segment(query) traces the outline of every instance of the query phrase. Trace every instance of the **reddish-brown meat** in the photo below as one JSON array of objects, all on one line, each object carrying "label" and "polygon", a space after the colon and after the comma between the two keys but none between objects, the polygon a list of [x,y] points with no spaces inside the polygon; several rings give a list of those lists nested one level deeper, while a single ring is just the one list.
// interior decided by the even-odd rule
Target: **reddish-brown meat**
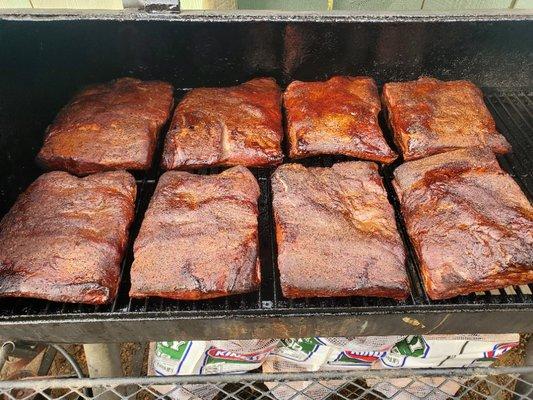
[{"label": "reddish-brown meat", "polygon": [[50,172],[39,177],[19,198],[0,223],[0,296],[29,297],[68,302],[99,304],[111,301],[117,294],[120,272],[120,264],[127,243],[129,227],[133,219],[136,190],[135,180],[129,173],[121,171],[96,174],[81,179],[64,172]]},{"label": "reddish-brown meat", "polygon": [[286,109],[289,146],[289,153],[292,158],[299,158],[324,154],[339,154],[386,163],[390,163],[396,159],[396,153],[390,149],[379,126],[378,115],[381,109],[381,104],[376,85],[373,79],[368,77],[352,77],[336,76],[324,82],[305,82],[295,81],[290,84],[284,94],[284,105]]},{"label": "reddish-brown meat", "polygon": [[131,270],[131,297],[157,296],[185,300],[205,299],[253,291],[257,289],[260,279],[258,253],[258,205],[259,187],[253,175],[246,168],[238,166],[227,170],[218,175],[197,175],[184,172],[168,172],[162,175],[152,198],[134,246],[134,260]]},{"label": "reddish-brown meat", "polygon": [[202,88],[194,89],[187,93],[176,109],[165,143],[162,165],[165,169],[185,169],[219,165],[265,166],[279,164],[283,158],[281,143],[283,136],[281,110],[281,92],[274,79],[261,77],[234,87],[220,88]]},{"label": "reddish-brown meat", "polygon": [[273,202],[278,248],[278,264],[283,294],[287,297],[370,296],[405,299],[409,292],[408,280],[405,269],[405,255],[402,241],[397,231],[393,209],[389,202],[375,163],[368,162],[348,162],[335,164],[332,168],[307,168],[298,164],[286,164],[279,167],[272,176]]},{"label": "reddish-brown meat", "polygon": [[43,146],[37,157],[39,163],[49,169],[65,170],[78,175],[83,175],[108,170],[126,169],[133,170],[148,170],[151,165],[159,131],[170,115],[173,103],[173,89],[170,84],[156,81],[142,81],[130,78],[123,78],[107,83],[88,87],[77,94],[69,104],[63,108],[47,131]]},{"label": "reddish-brown meat", "polygon": [[505,153],[510,151],[511,147],[504,137],[496,129],[495,123],[484,102],[482,93],[475,85],[468,81],[443,81],[426,77],[421,77],[417,81],[386,83],[383,89],[383,101],[387,108],[389,123],[394,134],[395,141],[402,153],[405,160],[415,159],[460,148],[481,147],[489,147],[496,153]]},{"label": "reddish-brown meat", "polygon": [[420,160],[406,163],[396,169],[394,185],[400,197],[402,210],[411,240],[417,253],[426,290],[432,299],[443,299],[473,292],[533,282],[533,208],[514,180],[500,168],[493,154],[487,149],[461,149],[452,152],[436,155]]}]

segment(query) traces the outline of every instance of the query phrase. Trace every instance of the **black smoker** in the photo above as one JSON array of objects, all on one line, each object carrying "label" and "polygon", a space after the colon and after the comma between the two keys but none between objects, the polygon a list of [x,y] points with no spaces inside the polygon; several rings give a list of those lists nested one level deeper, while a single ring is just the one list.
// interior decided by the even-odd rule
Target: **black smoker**
[{"label": "black smoker", "polygon": [[[409,80],[425,74],[443,79],[469,79],[484,89],[486,100],[500,130],[513,145],[513,152],[499,160],[530,196],[533,192],[533,98],[531,91],[533,16],[522,15],[446,16],[375,16],[296,14],[153,14],[134,11],[119,14],[33,15],[0,15],[0,217],[7,211],[17,197],[41,172],[34,162],[45,128],[77,89],[85,85],[124,76],[170,81],[177,89],[177,99],[190,87],[230,85],[260,76],[274,76],[283,87],[293,80],[321,80],[336,74],[370,75],[381,85],[386,81]],[[19,299],[0,299],[0,338],[55,342],[88,342],[196,339],[219,339],[426,333],[533,332],[533,285],[460,297],[446,301],[430,301],[422,289],[414,255],[399,214],[397,219],[409,253],[408,266],[413,295],[405,302],[370,298],[339,298],[290,301],[282,296],[277,275],[275,242],[271,213],[270,170],[254,170],[262,190],[260,202],[260,251],[263,281],[260,292],[217,300],[185,302],[154,299],[133,301],[128,298],[131,245],[124,261],[121,288],[114,304],[99,307]],[[160,172],[157,168],[137,176],[139,188],[136,222],[131,233],[134,238]],[[302,161],[309,165],[329,165],[338,159],[326,157]],[[392,202],[398,204],[390,185],[390,168],[382,170]],[[199,173],[213,173],[220,169],[206,169]]]}]

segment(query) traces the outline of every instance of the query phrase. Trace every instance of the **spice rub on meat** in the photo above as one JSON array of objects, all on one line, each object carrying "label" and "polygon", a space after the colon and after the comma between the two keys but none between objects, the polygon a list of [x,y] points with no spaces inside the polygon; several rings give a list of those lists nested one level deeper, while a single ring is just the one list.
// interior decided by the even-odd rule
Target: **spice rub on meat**
[{"label": "spice rub on meat", "polygon": [[402,164],[395,171],[394,185],[401,201],[401,208],[408,232],[417,254],[426,291],[432,299],[444,299],[471,292],[488,290],[533,282],[533,209],[515,181],[501,169],[493,153],[487,149],[462,149]]},{"label": "spice rub on meat", "polygon": [[278,264],[283,294],[288,297],[372,296],[402,299],[408,297],[409,289],[408,279],[405,269],[405,257],[404,246],[397,230],[393,209],[389,203],[376,163],[359,161],[339,163],[327,168],[307,168],[299,164],[286,164],[278,167],[272,177],[273,202],[278,250]]},{"label": "spice rub on meat", "polygon": [[44,174],[30,185],[0,222],[0,296],[38,298],[56,301],[97,304],[106,303],[114,299],[118,290],[121,263],[127,244],[129,228],[133,220],[136,186],[133,176],[124,171],[104,172],[81,178],[59,171]]},{"label": "spice rub on meat", "polygon": [[254,176],[245,167],[237,166],[216,175],[199,175],[178,171],[167,172],[161,176],[150,203],[134,246],[134,260],[131,270],[131,297],[141,297],[156,296],[174,299],[187,300],[205,299],[254,291],[258,288],[260,277],[258,253],[258,206],[259,186]]},{"label": "spice rub on meat", "polygon": [[281,108],[281,90],[273,78],[258,78],[233,87],[217,88],[197,88],[188,92],[176,108],[169,132],[166,137],[162,163],[163,169],[190,169],[211,166],[228,166],[241,165],[249,167],[260,167],[280,164],[283,158],[281,143],[283,136]]},{"label": "spice rub on meat", "polygon": [[382,98],[387,110],[389,124],[392,130],[396,144],[400,149],[405,160],[411,160],[461,148],[480,147],[487,147],[496,153],[506,153],[512,149],[503,135],[497,131],[494,120],[484,102],[481,90],[469,81],[442,81],[427,77],[422,77],[415,81],[385,83]]}]

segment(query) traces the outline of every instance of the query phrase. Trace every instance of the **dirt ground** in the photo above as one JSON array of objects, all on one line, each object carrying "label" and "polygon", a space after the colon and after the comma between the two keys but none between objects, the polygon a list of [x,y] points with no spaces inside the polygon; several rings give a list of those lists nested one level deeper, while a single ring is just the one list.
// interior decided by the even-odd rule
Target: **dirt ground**
[{"label": "dirt ground", "polygon": [[[526,347],[529,340],[531,340],[531,334],[521,335],[519,346],[505,354],[492,365],[494,366],[519,366],[524,365]],[[484,400],[490,393],[489,386],[484,382],[477,385],[473,379],[465,384],[466,386],[473,387],[475,391],[465,394],[461,399],[468,400]],[[513,390],[516,383],[512,377],[506,375],[504,376],[499,376],[493,377],[496,384],[508,388],[509,390]],[[508,392],[503,393],[503,390],[498,397],[499,400],[511,400],[513,396]]]},{"label": "dirt ground", "polygon": [[[146,373],[148,352],[147,350],[147,346],[143,346],[139,343],[123,343],[121,346],[121,358],[124,376],[145,375]],[[59,354],[57,354],[50,369],[49,375],[56,376],[70,376],[74,375],[74,371],[70,364]],[[84,351],[82,345],[68,345],[63,347],[75,358],[82,369],[84,374],[88,376],[87,364]],[[139,352],[143,351],[142,360],[142,366],[133,366],[135,356],[139,357]],[[141,372],[136,374],[133,374],[133,372]],[[139,367],[142,369],[139,371]]]}]

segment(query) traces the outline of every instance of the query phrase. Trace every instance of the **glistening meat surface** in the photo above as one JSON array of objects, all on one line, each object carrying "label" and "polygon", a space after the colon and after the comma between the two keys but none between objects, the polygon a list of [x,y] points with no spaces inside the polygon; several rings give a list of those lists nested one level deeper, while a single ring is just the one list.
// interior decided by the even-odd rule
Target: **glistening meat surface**
[{"label": "glistening meat surface", "polygon": [[48,169],[64,170],[77,175],[83,175],[108,170],[128,169],[133,170],[148,170],[151,166],[159,131],[170,115],[173,104],[173,87],[168,83],[156,81],[142,81],[130,78],[124,78],[105,83],[88,87],[80,91],[60,112],[52,124],[48,127],[43,146],[37,157],[37,161]]},{"label": "glistening meat surface", "polygon": [[176,108],[169,132],[166,137],[162,163],[163,169],[186,169],[220,165],[266,166],[280,164],[283,158],[281,143],[283,136],[281,108],[281,91],[274,79],[268,78],[258,78],[233,87],[217,88],[196,88],[187,93]]},{"label": "glistening meat surface", "polygon": [[514,180],[502,170],[493,154],[487,149],[462,149],[406,163],[396,169],[394,184],[400,198],[402,211],[411,240],[417,253],[426,291],[432,299],[443,299],[474,292],[533,282],[533,208]]},{"label": "glistening meat surface", "polygon": [[422,77],[415,81],[405,82],[393,82],[384,84],[382,97],[387,110],[389,124],[393,132],[395,141],[402,153],[405,160],[411,160],[461,148],[477,147],[482,148],[489,148],[496,153],[507,153],[511,148],[505,137],[497,131],[494,120],[484,102],[482,91],[469,81],[442,81],[427,77]]},{"label": "glistening meat surface", "polygon": [[84,178],[77,178],[65,172],[50,172],[39,177],[19,198],[0,223],[0,296],[29,297],[68,302],[99,304],[111,301],[117,293],[120,274],[120,264],[127,244],[129,227],[133,219],[136,190],[135,180],[129,173],[122,171],[95,174]]},{"label": "glistening meat surface", "polygon": [[343,76],[337,76],[323,82],[307,82],[295,81],[290,84],[284,94],[284,106],[286,110],[289,147],[289,153],[292,158],[299,158],[324,154],[343,155],[387,163],[394,161],[397,157],[395,152],[388,146],[378,122],[378,115],[381,109],[381,105],[376,84],[372,78],[361,76],[357,77]]}]

